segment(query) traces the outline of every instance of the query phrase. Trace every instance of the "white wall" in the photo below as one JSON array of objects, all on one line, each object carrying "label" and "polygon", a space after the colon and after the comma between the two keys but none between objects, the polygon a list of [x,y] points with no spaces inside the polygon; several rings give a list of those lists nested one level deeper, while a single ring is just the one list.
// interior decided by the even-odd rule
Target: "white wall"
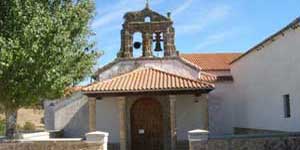
[{"label": "white wall", "polygon": [[[234,126],[238,127],[262,129],[286,131],[300,131],[300,83],[300,28],[290,29],[274,41],[259,51],[253,51],[233,64],[232,65],[232,72],[234,79],[234,86],[235,90],[234,94],[235,98],[233,105],[235,105],[234,114],[235,122]],[[283,99],[283,94],[290,94],[291,102],[291,118],[284,118]]]},{"label": "white wall", "polygon": [[204,125],[204,119],[206,119],[202,117],[203,111],[206,111],[205,107],[206,107],[201,100],[197,102],[195,102],[195,100],[194,96],[188,95],[182,95],[176,97],[176,122],[177,136],[177,140],[188,140],[188,131],[196,129],[203,129]]},{"label": "white wall", "polygon": [[[188,140],[187,132],[191,130],[203,128],[203,119],[201,115],[205,109],[203,104],[201,100],[196,104],[194,97],[190,95],[176,96],[176,116],[177,136],[178,140]],[[97,102],[96,119],[96,129],[100,131],[109,132],[109,143],[119,143],[119,112],[117,102],[114,98],[104,98]]]},{"label": "white wall", "polygon": [[173,58],[175,59],[166,59],[142,60],[144,59],[138,60],[123,60],[113,65],[108,69],[104,71],[98,76],[100,81],[103,80],[109,79],[113,77],[117,76],[121,74],[127,73],[138,68],[143,67],[149,67],[158,68],[164,71],[165,71],[182,76],[183,76],[194,79],[198,79],[199,72],[200,71],[184,63],[178,59]]},{"label": "white wall", "polygon": [[209,102],[209,128],[210,134],[216,135],[227,134],[232,134],[233,132],[233,123],[232,125],[233,117],[233,110],[235,109],[235,105],[231,103],[233,99],[232,94],[236,92],[233,89],[233,82],[231,81],[221,81],[223,82],[219,82],[215,83],[215,89],[209,93],[209,98],[208,96]]},{"label": "white wall", "polygon": [[112,143],[119,143],[119,120],[119,114],[118,103],[116,99],[114,98],[103,98],[102,100],[98,100],[96,103],[96,130],[99,131],[108,132],[109,134],[109,142]]}]

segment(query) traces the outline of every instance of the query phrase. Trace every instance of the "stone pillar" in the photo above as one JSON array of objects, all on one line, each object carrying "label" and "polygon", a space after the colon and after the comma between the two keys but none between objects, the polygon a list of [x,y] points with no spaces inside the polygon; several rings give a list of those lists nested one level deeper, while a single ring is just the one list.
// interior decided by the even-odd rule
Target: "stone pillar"
[{"label": "stone pillar", "polygon": [[118,97],[117,100],[118,100],[119,110],[120,128],[119,126],[120,132],[120,150],[126,150],[127,148],[127,126],[126,119],[127,121],[126,116],[126,101],[125,97]]},{"label": "stone pillar", "polygon": [[133,43],[131,42],[133,42],[133,38],[132,34],[128,31],[123,29],[121,32],[121,49],[119,53],[118,52],[118,57],[126,58],[130,58],[133,57],[133,46],[132,48]]},{"label": "stone pillar", "polygon": [[87,142],[90,143],[98,143],[102,145],[102,149],[100,150],[107,150],[108,140],[109,133],[105,132],[95,131],[97,132],[90,132],[85,135],[86,139]]},{"label": "stone pillar", "polygon": [[89,132],[97,131],[96,130],[96,98],[92,97],[90,97],[88,98],[89,110]]},{"label": "stone pillar", "polygon": [[171,138],[171,150],[176,150],[176,144],[177,140],[176,131],[176,97],[175,95],[171,95],[169,96],[170,106],[170,122]]},{"label": "stone pillar", "polygon": [[145,32],[147,33],[143,33],[142,35],[143,41],[143,57],[152,57],[152,39],[153,41],[152,36],[152,34]]},{"label": "stone pillar", "polygon": [[208,131],[204,130],[196,129],[198,130],[193,130],[188,132],[189,146],[189,150],[208,150]]},{"label": "stone pillar", "polygon": [[164,37],[164,55],[165,57],[170,56],[177,56],[177,54],[175,44],[175,29],[172,27],[170,27],[166,32],[165,31],[163,35]]}]

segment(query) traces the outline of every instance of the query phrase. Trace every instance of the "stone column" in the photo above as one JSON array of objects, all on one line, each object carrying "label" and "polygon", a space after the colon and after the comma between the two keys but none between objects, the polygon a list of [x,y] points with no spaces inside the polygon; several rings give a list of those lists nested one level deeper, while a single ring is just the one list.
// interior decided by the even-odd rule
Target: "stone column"
[{"label": "stone column", "polygon": [[169,96],[170,106],[170,122],[171,138],[171,150],[176,150],[176,144],[177,140],[176,131],[176,97],[175,95],[171,95]]},{"label": "stone column", "polygon": [[89,110],[89,132],[97,131],[96,130],[96,98],[94,97],[90,97],[88,98]]},{"label": "stone column", "polygon": [[152,36],[152,34],[145,32],[147,33],[143,33],[142,35],[143,41],[143,57],[152,57],[152,39],[153,41]]},{"label": "stone column", "polygon": [[118,55],[118,57],[129,58],[133,57],[133,46],[132,48],[133,43],[131,42],[133,42],[133,38],[132,34],[128,31],[123,29],[121,32],[121,49]]},{"label": "stone column", "polygon": [[163,35],[164,37],[164,56],[177,56],[177,54],[175,44],[175,29],[172,27],[170,27],[166,32],[165,31]]},{"label": "stone column", "polygon": [[125,97],[118,97],[117,100],[118,100],[119,110],[120,128],[119,126],[120,132],[120,150],[126,150],[127,148],[127,133],[126,116],[126,101]]},{"label": "stone column", "polygon": [[189,150],[208,150],[208,131],[204,130],[196,129],[198,130],[193,130],[188,132],[189,146]]}]

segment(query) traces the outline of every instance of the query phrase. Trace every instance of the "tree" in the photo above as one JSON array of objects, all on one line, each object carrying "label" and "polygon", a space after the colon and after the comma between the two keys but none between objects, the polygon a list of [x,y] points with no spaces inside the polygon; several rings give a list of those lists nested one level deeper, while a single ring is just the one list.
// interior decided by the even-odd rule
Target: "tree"
[{"label": "tree", "polygon": [[94,48],[94,43],[91,39],[91,33],[89,26],[94,14],[94,2],[89,0],[5,0],[0,2],[0,105],[2,105],[6,116],[6,137],[12,138],[16,129],[17,110],[22,107],[26,107],[38,104],[45,98],[49,99],[60,97],[66,87],[74,85],[92,73],[92,69],[99,55]]}]

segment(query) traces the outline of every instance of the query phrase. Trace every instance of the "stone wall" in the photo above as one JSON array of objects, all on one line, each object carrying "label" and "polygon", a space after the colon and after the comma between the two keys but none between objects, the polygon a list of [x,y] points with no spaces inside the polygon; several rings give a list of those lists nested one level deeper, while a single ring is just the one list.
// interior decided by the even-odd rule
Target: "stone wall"
[{"label": "stone wall", "polygon": [[80,150],[103,150],[103,148],[102,144],[98,143],[91,143],[80,141],[68,141],[70,142],[64,141],[60,141],[62,142],[56,141],[47,141],[43,142],[9,142],[1,143],[0,146],[0,150]]},{"label": "stone wall", "polygon": [[281,137],[281,136],[276,137],[270,136],[271,137],[266,137],[248,138],[218,139],[209,139],[208,142],[208,146],[209,150],[299,150],[300,148],[300,137],[292,136],[285,137],[285,136]]},{"label": "stone wall", "polygon": [[238,135],[215,136],[211,136],[206,140],[202,138],[204,134],[200,133],[198,133],[198,135],[193,137],[202,137],[198,139],[194,139],[196,138],[190,140],[190,146],[189,150],[299,150],[300,148],[300,133],[283,133],[269,134]]}]

